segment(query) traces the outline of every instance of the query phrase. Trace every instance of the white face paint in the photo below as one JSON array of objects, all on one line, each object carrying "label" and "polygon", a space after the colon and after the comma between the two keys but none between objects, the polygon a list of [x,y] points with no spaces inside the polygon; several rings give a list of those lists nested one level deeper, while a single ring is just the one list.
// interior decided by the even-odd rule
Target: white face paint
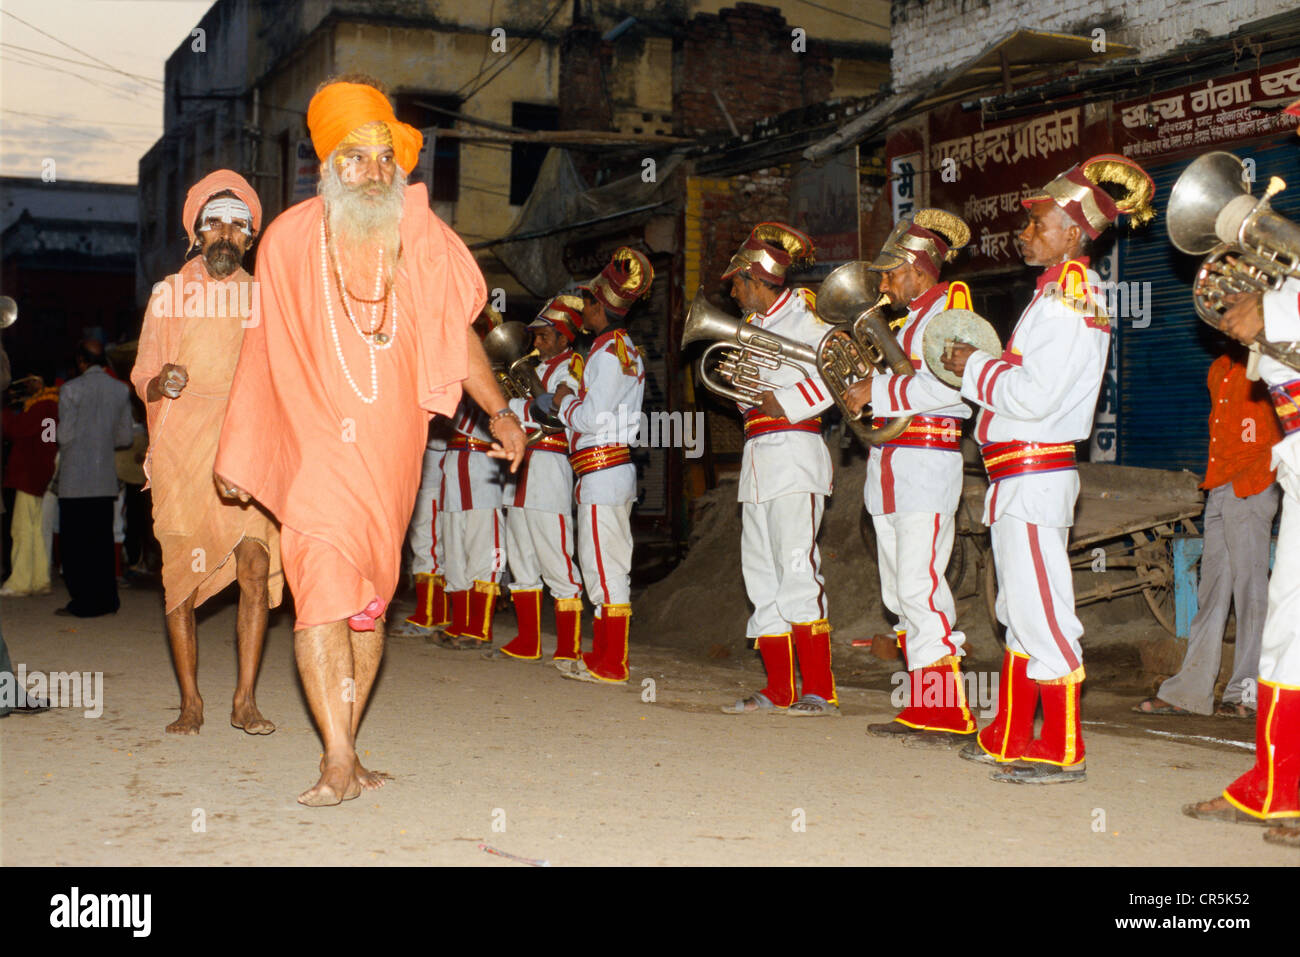
[{"label": "white face paint", "polygon": [[247,204],[235,197],[221,197],[210,200],[204,207],[200,216],[199,232],[210,232],[214,221],[229,224],[238,224],[242,233],[251,237],[251,214]]}]

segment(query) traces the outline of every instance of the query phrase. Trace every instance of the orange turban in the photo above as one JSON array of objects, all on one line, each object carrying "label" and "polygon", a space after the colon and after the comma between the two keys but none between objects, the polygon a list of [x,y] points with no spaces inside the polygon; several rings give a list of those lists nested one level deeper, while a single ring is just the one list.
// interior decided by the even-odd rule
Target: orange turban
[{"label": "orange turban", "polygon": [[262,209],[256,192],[242,176],[232,170],[220,169],[205,176],[188,191],[183,210],[184,227],[192,244],[195,239],[194,226],[196,219],[209,199],[216,194],[227,191],[232,192],[248,206],[252,220],[251,226],[254,233],[259,232],[262,219]]},{"label": "orange turban", "polygon": [[368,85],[337,81],[328,85],[314,95],[308,106],[307,122],[314,147],[319,158],[324,161],[348,134],[369,123],[378,121],[386,125],[392,138],[396,161],[408,176],[416,164],[424,140],[420,130],[397,120],[387,97],[379,90]]}]

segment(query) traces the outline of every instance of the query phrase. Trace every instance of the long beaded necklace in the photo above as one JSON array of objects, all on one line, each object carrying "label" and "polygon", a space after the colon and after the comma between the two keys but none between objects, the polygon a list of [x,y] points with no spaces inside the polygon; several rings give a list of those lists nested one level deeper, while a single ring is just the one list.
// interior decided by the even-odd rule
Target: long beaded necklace
[{"label": "long beaded necklace", "polygon": [[399,317],[395,289],[391,289],[388,298],[388,307],[393,317],[393,331],[392,336],[376,331],[379,304],[385,299],[382,294],[383,256],[381,247],[376,282],[376,297],[370,309],[371,331],[363,331],[347,302],[347,294],[340,265],[337,272],[341,291],[340,298],[345,315],[355,332],[367,346],[370,363],[370,397],[366,396],[357,385],[343,354],[333,311],[330,289],[330,273],[325,224],[322,220],[320,235],[320,245],[322,285],[328,321],[335,353],[349,385],[360,400],[366,404],[372,404],[377,400],[379,392],[376,351],[391,348],[398,332]]}]

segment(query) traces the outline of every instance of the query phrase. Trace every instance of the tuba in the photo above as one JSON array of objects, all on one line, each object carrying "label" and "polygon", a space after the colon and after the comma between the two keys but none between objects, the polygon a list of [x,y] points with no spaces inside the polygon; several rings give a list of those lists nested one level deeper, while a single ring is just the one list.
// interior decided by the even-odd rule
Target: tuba
[{"label": "tuba", "polygon": [[[688,312],[680,347],[704,340],[712,343],[701,356],[698,368],[701,381],[715,393],[745,405],[757,405],[763,392],[780,388],[762,378],[763,372],[775,370],[786,364],[812,366],[819,372],[847,423],[864,445],[879,444],[892,440],[906,428],[911,419],[894,420],[887,428],[875,429],[861,422],[863,414],[854,415],[846,408],[846,387],[870,374],[873,368],[897,360],[906,365],[908,375],[914,371],[879,314],[888,297],[882,297],[869,309],[858,308],[850,317],[854,327],[831,329],[815,347],[768,332],[733,317],[709,303],[700,288]],[[883,348],[894,350],[886,359],[872,338],[859,343],[855,333],[860,324],[864,328],[874,324],[884,330]],[[846,316],[851,311],[849,282],[832,284],[832,305],[840,304]],[[841,267],[827,277],[827,282],[847,267]],[[819,314],[826,315],[819,296]],[[715,354],[719,361],[709,365]],[[878,286],[878,279],[868,277]]]},{"label": "tuba", "polygon": [[[497,379],[507,397],[523,399],[536,398],[547,392],[537,373],[538,351],[531,348],[531,335],[522,323],[513,321],[503,323],[492,329],[483,340],[484,349]],[[544,436],[564,432],[563,424],[553,416],[543,416],[535,410],[533,416],[541,425],[540,431],[534,432],[529,438],[530,444]]]},{"label": "tuba", "polygon": [[18,309],[16,301],[12,298],[8,296],[0,296],[0,329],[6,328],[13,324],[17,319]]},{"label": "tuba", "polygon": [[[1199,318],[1219,330],[1226,306],[1224,298],[1239,293],[1261,293],[1279,289],[1288,277],[1300,277],[1300,227],[1271,209],[1270,199],[1287,186],[1279,177],[1272,177],[1263,198],[1255,200],[1244,179],[1244,163],[1232,153],[1217,151],[1199,157],[1180,175],[1172,190],[1168,206],[1169,238],[1182,252],[1205,256],[1192,286],[1195,308]],[[1268,342],[1261,333],[1251,348],[1294,369],[1300,370],[1300,342]]]}]

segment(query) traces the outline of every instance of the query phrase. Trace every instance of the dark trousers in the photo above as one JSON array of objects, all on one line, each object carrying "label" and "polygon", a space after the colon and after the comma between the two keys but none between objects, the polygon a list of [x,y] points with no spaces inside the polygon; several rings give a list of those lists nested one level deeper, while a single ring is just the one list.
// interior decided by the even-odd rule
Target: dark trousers
[{"label": "dark trousers", "polygon": [[125,487],[125,505],[124,562],[126,566],[134,566],[147,557],[150,551],[158,551],[153,542],[152,523],[151,492],[141,486],[127,483]]},{"label": "dark trousers", "polygon": [[92,617],[117,612],[119,605],[116,583],[114,535],[113,534],[115,497],[89,497],[85,498],[59,498],[60,546],[64,579],[70,594],[68,610],[77,617]]}]

